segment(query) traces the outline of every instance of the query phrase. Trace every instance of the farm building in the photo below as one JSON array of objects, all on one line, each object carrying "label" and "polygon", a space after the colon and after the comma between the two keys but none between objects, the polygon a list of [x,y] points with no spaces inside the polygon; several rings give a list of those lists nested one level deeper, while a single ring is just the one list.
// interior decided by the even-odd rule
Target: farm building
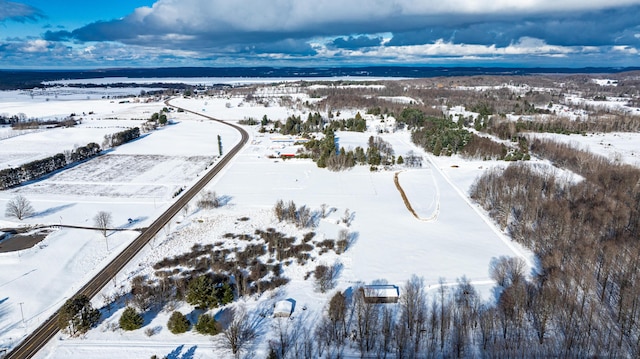
[{"label": "farm building", "polygon": [[361,288],[364,295],[364,299],[366,303],[397,303],[399,299],[399,287],[394,285],[367,285]]}]

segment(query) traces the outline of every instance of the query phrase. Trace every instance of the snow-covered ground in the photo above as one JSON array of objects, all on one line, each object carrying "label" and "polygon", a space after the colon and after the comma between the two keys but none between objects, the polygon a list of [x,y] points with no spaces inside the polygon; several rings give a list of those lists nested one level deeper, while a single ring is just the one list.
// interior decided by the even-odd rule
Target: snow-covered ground
[{"label": "snow-covered ground", "polygon": [[568,143],[580,149],[601,155],[613,161],[630,164],[636,166],[640,166],[640,148],[637,143],[640,143],[640,133],[615,133],[592,133],[584,135],[574,134],[570,135],[554,134],[535,134],[534,136],[538,138],[549,138],[557,142]]},{"label": "snow-covered ground", "polygon": [[417,100],[413,98],[405,96],[379,96],[378,98],[389,101],[394,103],[407,104],[413,104],[417,103],[422,104],[422,100]]},{"label": "snow-covered ground", "polygon": [[[173,124],[152,133],[146,134],[136,141],[109,151],[104,155],[56,173],[43,180],[0,192],[0,208],[4,209],[8,201],[17,194],[25,195],[34,207],[34,214],[18,223],[1,212],[0,228],[37,224],[93,226],[93,217],[99,210],[112,213],[114,227],[133,228],[148,226],[173,200],[173,195],[178,188],[190,185],[218,156],[216,136],[221,135],[224,144],[230,147],[239,140],[239,135],[225,126],[177,113],[172,115]],[[18,252],[0,254],[0,347],[10,347],[47,317],[121,249],[138,235],[136,231],[114,232],[105,240],[99,232],[67,228],[56,230],[38,245],[30,249]],[[42,130],[0,140],[0,162],[2,166],[13,166],[64,151],[93,141],[100,143],[105,134],[118,132],[125,128],[139,124],[135,118],[146,118],[165,107],[162,102],[146,104],[115,104],[108,100],[67,101],[64,113],[78,112],[90,107],[96,115],[74,128]],[[13,99],[9,100],[16,111],[44,114],[64,108],[63,104],[57,101],[42,101],[26,98],[19,107]],[[99,119],[100,114],[121,120]]]},{"label": "snow-covered ground", "polygon": [[640,116],[640,108],[632,107],[628,106],[630,98],[626,97],[608,97],[604,100],[585,99],[577,95],[570,95],[565,97],[564,102],[568,105],[586,105],[595,108],[605,110],[614,110],[623,112],[629,114],[629,115]]},{"label": "snow-covered ground", "polygon": [[[396,168],[374,173],[364,166],[341,172],[331,172],[303,159],[284,160],[269,158],[273,145],[269,134],[260,134],[257,127],[250,127],[251,140],[235,159],[209,184],[208,189],[228,198],[229,202],[222,208],[204,211],[192,206],[180,215],[114,279],[114,285],[103,289],[104,296],[128,287],[128,280],[136,275],[153,273],[152,265],[162,258],[187,252],[194,245],[221,242],[225,233],[249,233],[270,227],[288,233],[295,233],[295,228],[276,222],[272,209],[277,200],[290,201],[318,210],[323,203],[335,209],[315,230],[320,238],[335,238],[344,226],[339,220],[347,209],[354,216],[349,229],[356,240],[343,255],[327,254],[317,258],[322,263],[340,262],[342,269],[335,290],[344,290],[356,284],[383,280],[400,286],[414,274],[423,277],[428,290],[436,289],[441,278],[452,285],[463,276],[469,278],[487,300],[491,298],[493,283],[488,276],[490,259],[500,256],[521,256],[531,265],[534,261],[530,254],[509,240],[468,197],[468,189],[474,179],[495,162],[468,161],[457,158],[433,158],[412,144],[408,132],[378,134],[393,146],[397,157],[412,151],[424,156],[423,167],[418,169]],[[0,193],[0,209],[18,192],[32,201],[36,214],[22,222],[29,223],[92,224],[93,214],[103,210],[113,213],[115,227],[141,227],[147,225],[168,206],[176,189],[192,184],[218,154],[216,135],[223,137],[223,148],[229,148],[241,138],[235,131],[190,114],[173,112],[170,116],[174,123],[95,159],[27,185]],[[99,232],[60,228],[33,249],[0,255],[0,346],[11,347],[33,329],[136,235],[134,230],[110,234],[106,242]],[[60,334],[39,354],[38,358],[147,358],[154,354],[176,358],[217,358],[230,356],[218,343],[193,332],[173,336],[166,328],[168,313],[162,312],[146,316],[143,329],[127,332],[113,328],[124,308],[114,308],[105,314],[99,326],[81,339],[70,339]],[[317,263],[307,266],[293,264],[282,269],[291,282],[275,293],[239,301],[250,310],[269,306],[278,299],[293,298],[297,302],[295,318],[312,323],[319,316],[332,293],[321,294],[314,291],[312,281],[303,278]],[[263,107],[242,103],[242,99],[208,98],[204,99],[175,99],[174,103],[221,119],[235,121],[249,117],[279,119],[300,111],[278,106]],[[165,105],[159,101],[147,109],[138,109],[139,104],[118,104],[107,99],[70,102],[70,108],[58,108],[57,102],[24,99],[21,106],[13,101],[12,111],[41,113],[64,113],[92,111],[125,121],[138,117],[126,111],[156,112]],[[366,146],[368,138],[376,133],[344,133],[336,134],[341,147]],[[253,350],[258,358],[266,356],[272,318],[266,318],[263,331]],[[97,117],[83,122],[74,138],[82,144],[105,133],[89,131],[89,124],[101,123]],[[415,218],[407,209],[394,183],[394,175],[399,171],[399,182],[420,218]],[[41,132],[10,138],[27,146]],[[70,142],[59,141],[45,146],[55,151],[65,150]],[[0,213],[0,228],[20,224]],[[95,307],[102,307],[104,300],[100,295],[93,300]],[[182,304],[182,313],[192,313],[192,306]],[[143,331],[157,327],[150,338]],[[7,150],[7,157],[20,157]]]}]

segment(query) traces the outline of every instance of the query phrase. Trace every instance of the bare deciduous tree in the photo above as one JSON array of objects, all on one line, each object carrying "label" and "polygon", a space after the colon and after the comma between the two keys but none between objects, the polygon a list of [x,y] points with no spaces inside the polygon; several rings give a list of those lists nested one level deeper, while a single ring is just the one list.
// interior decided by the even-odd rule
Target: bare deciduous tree
[{"label": "bare deciduous tree", "polygon": [[350,247],[353,237],[353,236],[349,231],[345,229],[341,229],[338,234],[338,238],[336,242],[337,248],[337,253],[340,254],[344,252]]},{"label": "bare deciduous tree", "polygon": [[297,210],[296,225],[300,228],[305,228],[313,226],[313,223],[310,209],[304,205]]},{"label": "bare deciduous tree", "polygon": [[348,208],[346,208],[343,216],[341,220],[345,224],[349,227],[353,219],[354,215],[354,214],[350,212]]},{"label": "bare deciduous tree", "polygon": [[426,294],[424,288],[424,282],[423,278],[413,275],[407,282],[403,289],[403,294],[400,298],[400,320],[399,325],[406,327],[405,335],[408,335],[410,342],[406,343],[408,348],[412,348],[414,353],[417,353],[421,345],[422,333],[427,321],[427,313]]},{"label": "bare deciduous tree", "polygon": [[21,220],[32,215],[34,210],[31,204],[25,197],[21,195],[17,195],[11,200],[7,203],[6,212],[6,216],[10,217],[14,217]]},{"label": "bare deciduous tree", "polygon": [[320,205],[321,214],[320,212],[320,214],[322,218],[326,218],[327,214],[328,205],[325,203],[324,203]]},{"label": "bare deciduous tree", "polygon": [[344,342],[347,332],[347,315],[348,305],[346,296],[340,292],[338,292],[330,299],[327,316],[331,325],[331,334],[336,342]]},{"label": "bare deciduous tree", "polygon": [[282,221],[284,219],[285,215],[285,206],[283,200],[280,199],[276,204],[274,207],[274,213],[278,221]]},{"label": "bare deciduous tree", "polygon": [[103,211],[99,211],[94,217],[94,223],[97,228],[99,228],[101,232],[106,239],[107,236],[107,229],[111,226],[112,222],[112,216],[110,212]]},{"label": "bare deciduous tree", "polygon": [[379,316],[380,306],[366,303],[363,289],[359,288],[354,292],[353,309],[355,316],[355,340],[362,356],[364,356],[374,348],[376,343],[376,336],[379,331]]},{"label": "bare deciduous tree", "polygon": [[520,258],[502,256],[491,260],[489,272],[491,278],[496,281],[497,284],[503,287],[507,287],[514,283],[516,283],[524,280],[524,271],[526,267],[525,261]]},{"label": "bare deciduous tree", "polygon": [[221,206],[221,202],[215,191],[208,191],[203,193],[199,200],[198,199],[197,205],[199,208],[208,209],[217,208]]},{"label": "bare deciduous tree", "polygon": [[190,206],[188,202],[182,209],[183,211],[183,215],[186,217],[188,215],[190,208]]},{"label": "bare deciduous tree", "polygon": [[336,263],[336,264],[330,266],[319,264],[321,265],[316,266],[314,273],[314,277],[316,281],[316,289],[323,293],[333,288],[336,284],[336,280],[340,269],[340,265]]},{"label": "bare deciduous tree", "polygon": [[295,352],[298,346],[298,343],[301,332],[299,321],[294,322],[290,320],[292,318],[276,318],[273,324],[273,328],[276,335],[276,339],[269,342],[270,349],[276,354],[278,358],[299,357]]},{"label": "bare deciduous tree", "polygon": [[222,333],[222,340],[226,347],[231,350],[235,357],[239,358],[242,350],[248,346],[256,337],[256,328],[253,326],[245,309],[241,307],[230,312],[231,319],[230,322],[226,328]]}]

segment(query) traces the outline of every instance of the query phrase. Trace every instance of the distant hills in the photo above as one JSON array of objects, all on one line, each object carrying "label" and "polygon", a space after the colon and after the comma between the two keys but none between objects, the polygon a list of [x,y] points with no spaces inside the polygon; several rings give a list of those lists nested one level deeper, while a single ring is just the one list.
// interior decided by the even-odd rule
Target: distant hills
[{"label": "distant hills", "polygon": [[343,77],[350,76],[423,78],[428,77],[452,76],[494,75],[572,74],[616,73],[640,70],[640,67],[628,68],[601,67],[595,68],[512,68],[490,67],[439,67],[395,66],[373,66],[369,67],[284,67],[280,68],[272,67],[185,67],[163,68],[123,68],[84,70],[0,70],[0,89],[23,89],[37,87],[44,81],[51,81],[65,79],[82,79],[112,77],[145,78],[190,77],[245,77],[252,78],[259,77],[263,78],[274,77]]}]

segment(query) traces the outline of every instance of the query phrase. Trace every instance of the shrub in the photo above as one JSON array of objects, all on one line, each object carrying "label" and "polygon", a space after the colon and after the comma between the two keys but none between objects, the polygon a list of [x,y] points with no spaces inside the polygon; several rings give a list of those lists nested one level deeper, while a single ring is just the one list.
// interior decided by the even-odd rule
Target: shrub
[{"label": "shrub", "polygon": [[152,327],[154,328],[149,327],[151,328],[146,328],[144,332],[147,337],[150,337],[154,335],[158,332],[160,327]]},{"label": "shrub", "polygon": [[219,324],[215,321],[214,317],[208,314],[203,314],[199,316],[198,321],[195,326],[196,331],[201,334],[210,335],[215,335],[220,332],[220,328]]},{"label": "shrub", "polygon": [[314,273],[316,288],[320,292],[324,293],[336,286],[336,278],[338,274],[338,266],[336,265],[329,266],[320,264],[316,267]]},{"label": "shrub", "polygon": [[127,307],[124,311],[122,315],[119,320],[119,324],[122,329],[127,331],[139,329],[143,326],[143,318],[140,313],[139,313],[132,307]]},{"label": "shrub", "polygon": [[170,331],[174,334],[180,334],[185,332],[190,329],[191,324],[188,320],[182,313],[178,311],[174,311],[167,322],[167,326]]},{"label": "shrub", "polygon": [[[314,232],[309,232],[305,234],[302,241],[304,242],[302,243],[306,243],[312,240],[316,233]],[[321,216],[324,218],[325,218],[325,215]]]}]

